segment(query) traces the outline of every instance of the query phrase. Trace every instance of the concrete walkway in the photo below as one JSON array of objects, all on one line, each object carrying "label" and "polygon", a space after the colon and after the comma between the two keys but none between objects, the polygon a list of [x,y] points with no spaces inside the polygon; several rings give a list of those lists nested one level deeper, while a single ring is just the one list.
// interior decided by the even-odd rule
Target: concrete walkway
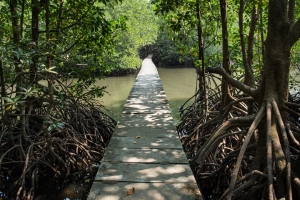
[{"label": "concrete walkway", "polygon": [[121,199],[140,200],[193,200],[202,198],[191,170],[189,166],[174,126],[168,102],[156,68],[152,61],[151,56],[145,59],[126,103],[119,121],[105,154],[87,200],[117,200]]}]

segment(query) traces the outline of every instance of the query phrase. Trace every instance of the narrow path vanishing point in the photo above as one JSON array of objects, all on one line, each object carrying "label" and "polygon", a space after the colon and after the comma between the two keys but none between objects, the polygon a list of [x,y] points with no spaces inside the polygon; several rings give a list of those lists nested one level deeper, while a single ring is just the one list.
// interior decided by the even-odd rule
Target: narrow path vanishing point
[{"label": "narrow path vanishing point", "polygon": [[124,106],[122,114],[105,154],[89,194],[88,200],[118,200],[122,199],[139,200],[188,200],[203,199],[200,193],[177,134],[163,87],[156,68],[152,61],[152,57],[150,54],[143,62],[142,67],[137,77],[132,89]]}]

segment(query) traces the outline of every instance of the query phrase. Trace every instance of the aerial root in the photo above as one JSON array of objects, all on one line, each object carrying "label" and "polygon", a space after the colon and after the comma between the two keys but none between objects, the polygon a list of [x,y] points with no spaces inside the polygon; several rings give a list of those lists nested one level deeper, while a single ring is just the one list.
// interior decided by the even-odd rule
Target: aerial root
[{"label": "aerial root", "polygon": [[[242,160],[247,146],[253,133],[257,126],[260,122],[265,113],[265,107],[267,116],[266,120],[267,124],[267,138],[266,142],[267,152],[267,166],[268,188],[268,199],[273,200],[275,196],[274,197],[273,182],[273,169],[272,146],[272,132],[271,128],[272,116],[272,110],[274,111],[277,122],[280,128],[280,132],[283,139],[284,152],[286,163],[286,178],[287,198],[290,200],[292,199],[291,176],[291,167],[290,154],[289,143],[286,131],[286,128],[284,124],[276,102],[273,98],[272,100],[266,102],[266,105],[262,105],[261,109],[257,114],[252,124],[249,129],[246,137],[242,146],[233,171],[229,187],[225,192],[220,199],[225,199],[229,200],[239,191],[248,187],[254,183],[253,181],[250,181],[237,190],[233,190],[238,182],[236,182],[237,176],[239,172]],[[255,186],[250,190],[255,190],[255,188],[261,188],[264,184],[259,185]],[[287,126],[287,130],[289,131],[289,135],[292,136],[289,126]],[[294,140],[297,145],[300,143],[294,138]]]},{"label": "aerial root", "polygon": [[[268,175],[258,170],[254,170],[252,171],[241,178],[237,181],[236,182],[236,186],[240,185],[233,191],[233,194],[234,198],[239,198],[237,194],[238,194],[243,191],[244,191],[248,188],[256,184],[256,180],[258,176],[260,176],[267,179]],[[244,183],[242,182],[246,181],[247,179],[248,181]],[[249,178],[251,180],[248,180]]]},{"label": "aerial root", "polygon": [[[217,91],[207,88],[207,94],[208,98],[204,100],[205,97],[200,98],[200,93],[198,92],[192,105],[181,109],[181,122],[177,128],[180,137],[183,145],[191,161],[191,167],[195,174],[198,182],[205,197],[216,199],[248,199],[252,198],[273,200],[279,197],[284,197],[290,200],[293,196],[300,197],[300,188],[299,169],[293,167],[300,163],[299,159],[300,141],[299,104],[287,102],[280,104],[272,98],[266,99],[260,105],[254,98],[246,97],[233,89],[231,103],[221,110],[222,106],[220,102],[221,96],[218,89]],[[253,115],[246,113],[247,109],[247,102],[253,102]],[[203,103],[208,99],[208,107]],[[290,100],[296,102],[298,98]],[[286,116],[287,121],[282,120]],[[293,185],[293,192],[291,185]]]},{"label": "aerial root", "polygon": [[298,177],[296,173],[292,171],[291,175],[292,181],[293,179],[292,183],[293,183],[295,187],[297,192],[298,192],[298,193],[300,197],[300,179],[299,175]]},{"label": "aerial root", "polygon": [[273,169],[272,164],[273,166],[272,151],[272,133],[271,126],[272,118],[271,120],[272,114],[272,110],[274,111],[277,121],[280,127],[280,132],[283,139],[284,149],[284,153],[286,161],[286,181],[287,195],[289,200],[293,199],[292,198],[291,177],[291,168],[290,155],[289,144],[285,127],[280,114],[277,104],[273,98],[271,100],[262,105],[261,109],[259,111],[256,115],[255,119],[249,129],[247,135],[241,148],[239,155],[237,159],[236,165],[233,171],[229,187],[221,197],[220,199],[225,199],[230,200],[233,195],[234,188],[236,185],[236,181],[240,168],[241,164],[246,148],[248,145],[254,131],[260,122],[266,111],[267,117],[267,138],[266,142],[267,152],[267,162],[268,184],[268,196],[269,200],[274,200],[273,181]]},{"label": "aerial root", "polygon": [[[79,103],[76,105],[72,104],[66,106],[64,110],[54,107],[56,111],[52,113],[51,118],[54,121],[60,118],[64,126],[58,129],[53,129],[49,131],[49,137],[45,137],[42,127],[43,119],[43,115],[46,111],[43,107],[35,110],[35,114],[26,115],[26,119],[27,123],[24,135],[21,134],[21,126],[15,119],[20,115],[12,116],[7,116],[9,123],[5,123],[4,120],[0,121],[0,128],[3,130],[0,138],[1,144],[1,148],[0,169],[2,173],[1,181],[1,185],[11,185],[5,193],[12,196],[17,199],[32,199],[35,197],[38,185],[38,181],[42,175],[44,180],[61,180],[76,172],[80,172],[92,174],[94,170],[91,163],[98,163],[101,159],[108,140],[110,139],[116,122],[96,107],[89,106]],[[86,169],[90,170],[87,173]]]},{"label": "aerial root", "polygon": [[[197,153],[193,161],[194,162],[198,163],[200,167],[203,165],[204,158],[207,156],[210,151],[211,148],[213,148],[213,143],[215,143],[215,139],[216,140],[223,135],[225,131],[234,126],[234,127],[243,126],[247,125],[249,122],[253,121],[254,117],[255,116],[246,116],[242,117],[232,118],[222,124],[208,139]],[[240,133],[242,132],[237,132]]]},{"label": "aerial root", "polygon": [[273,200],[274,199],[273,194],[274,194],[273,189],[273,172],[272,149],[272,144],[271,127],[271,107],[272,107],[270,102],[268,100],[266,105],[267,109],[267,130],[267,138],[266,142],[267,150],[267,164],[268,182],[268,198],[269,200]]},{"label": "aerial root", "polygon": [[291,177],[291,169],[290,152],[289,143],[286,131],[285,126],[283,121],[279,110],[276,101],[273,99],[271,99],[271,102],[273,110],[277,119],[278,124],[279,124],[282,136],[284,146],[284,150],[286,161],[286,184],[287,190],[288,200],[292,200],[292,196]]},{"label": "aerial root", "polygon": [[239,156],[238,156],[236,164],[233,172],[231,178],[230,184],[228,189],[223,195],[220,199],[224,199],[225,198],[228,200],[230,200],[232,196],[232,193],[234,189],[239,170],[240,170],[241,163],[244,156],[244,154],[252,136],[256,128],[260,122],[263,117],[265,113],[265,105],[262,105],[261,109],[260,109],[255,118],[249,129],[247,134],[244,140],[244,142],[240,150]]},{"label": "aerial root", "polygon": [[258,185],[256,185],[252,187],[251,188],[243,197],[242,200],[247,200],[254,196],[254,193],[258,190],[265,188],[267,185],[267,183],[265,182],[263,183],[262,183]]}]

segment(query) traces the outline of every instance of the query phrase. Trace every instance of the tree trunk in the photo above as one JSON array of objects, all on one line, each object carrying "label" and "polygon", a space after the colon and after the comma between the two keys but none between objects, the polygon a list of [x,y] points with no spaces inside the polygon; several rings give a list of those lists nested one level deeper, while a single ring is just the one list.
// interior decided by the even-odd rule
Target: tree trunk
[{"label": "tree trunk", "polygon": [[[19,25],[18,10],[17,1],[15,0],[11,0],[9,4],[10,7],[10,11],[12,19],[12,24],[13,38],[13,42],[15,46],[18,46],[20,39]],[[22,80],[22,68],[20,65],[20,60],[18,56],[16,55],[14,56],[14,60],[15,70],[17,75],[16,82],[17,87],[17,91],[19,90],[18,87]]]},{"label": "tree trunk", "polygon": [[[31,27],[32,33],[31,32],[32,40],[33,44],[34,42],[34,48],[36,51],[38,47],[39,31],[39,14],[40,8],[39,1],[35,0],[32,0],[32,23]],[[36,76],[39,57],[36,52],[35,54],[32,58],[32,62],[30,66],[30,83],[35,84],[39,81],[38,80]]]},{"label": "tree trunk", "polygon": [[[262,101],[274,99],[278,107],[283,123],[283,128],[287,121],[287,113],[283,112],[284,102],[288,102],[289,87],[290,65],[291,59],[290,57],[292,44],[287,40],[290,36],[291,24],[288,19],[286,2],[274,0],[269,3],[268,33],[265,44],[264,67],[261,88]],[[276,172],[277,188],[275,189],[277,198],[283,198],[287,195],[290,200],[292,194],[290,184],[291,181],[288,173],[286,173],[289,169],[289,160],[290,155],[284,149],[287,145],[285,143],[284,134],[276,113],[271,116],[271,126],[270,133],[272,141],[272,148]],[[263,129],[259,132],[263,133]],[[288,146],[288,151],[290,151]],[[272,106],[274,108],[273,103]]]},{"label": "tree trunk", "polygon": [[262,84],[262,91],[264,99],[272,97],[279,103],[279,106],[283,105],[283,101],[288,101],[289,84],[290,62],[291,47],[287,39],[290,35],[290,24],[287,17],[283,14],[278,14],[284,12],[286,8],[282,8],[278,2],[278,4],[274,3],[275,1],[271,1],[269,11],[269,19],[268,34],[265,43],[264,67],[263,71]]},{"label": "tree trunk", "polygon": [[[205,106],[204,110],[207,111],[208,107],[207,95],[206,90],[205,69],[204,50],[204,43],[202,33],[202,28],[201,17],[200,6],[198,2],[196,4],[196,11],[198,23],[197,26],[198,42],[198,46],[199,50],[198,59],[201,60],[201,71],[199,68],[199,70],[197,69],[198,76],[199,80],[199,88],[201,92],[200,95],[202,97],[199,97],[205,101]],[[195,67],[199,67],[200,69],[200,65]]]},{"label": "tree trunk", "polygon": [[[220,0],[221,19],[222,23],[222,41],[223,55],[222,66],[229,75],[231,74],[230,67],[230,57],[228,41],[228,36],[227,17],[227,11],[228,1],[226,0]],[[228,83],[223,79],[222,82],[222,109],[226,107],[229,104],[230,100],[230,87]]]},{"label": "tree trunk", "polygon": [[0,83],[1,89],[1,95],[2,97],[6,97],[5,83],[4,74],[2,60],[2,58],[0,58],[0,77],[1,85]]}]

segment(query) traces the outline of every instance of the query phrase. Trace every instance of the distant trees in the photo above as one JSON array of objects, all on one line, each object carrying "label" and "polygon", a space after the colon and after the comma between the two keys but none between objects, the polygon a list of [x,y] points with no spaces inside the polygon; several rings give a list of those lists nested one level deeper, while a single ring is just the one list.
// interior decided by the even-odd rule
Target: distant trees
[{"label": "distant trees", "polygon": [[141,47],[155,43],[157,39],[159,32],[159,28],[160,20],[155,14],[153,10],[153,6],[147,0],[137,1],[124,0],[106,12],[106,18],[124,24],[124,29],[116,30],[114,34],[114,51],[106,57],[106,59],[112,69],[115,70],[130,68],[136,69],[140,67],[142,61],[140,57],[138,51]]},{"label": "distant trees", "polygon": [[145,58],[145,57],[150,54],[154,54],[153,55],[152,61],[156,64],[155,65],[159,67],[163,66],[182,65],[193,65],[193,61],[190,57],[182,55],[177,47],[175,42],[170,37],[166,32],[162,30],[159,34],[157,40],[154,44],[150,44],[142,47],[139,50],[139,54],[141,58]]}]

